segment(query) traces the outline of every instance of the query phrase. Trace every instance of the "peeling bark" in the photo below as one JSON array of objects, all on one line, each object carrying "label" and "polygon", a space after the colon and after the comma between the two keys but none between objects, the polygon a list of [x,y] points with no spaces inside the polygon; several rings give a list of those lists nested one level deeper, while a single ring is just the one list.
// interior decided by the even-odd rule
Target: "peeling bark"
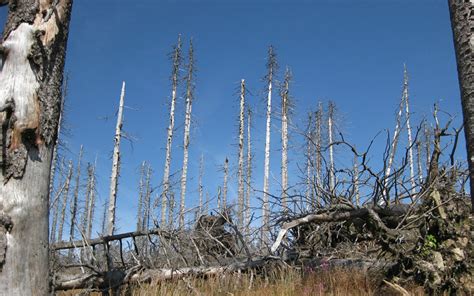
[{"label": "peeling bark", "polygon": [[49,0],[25,0],[23,1],[10,1],[8,16],[1,42],[3,50],[0,72],[0,91],[1,159],[2,171],[0,175],[0,215],[9,216],[14,226],[6,237],[7,252],[0,277],[0,291],[8,291],[9,295],[48,295],[50,288],[49,277],[48,222],[50,170],[60,113],[61,89],[72,0],[55,0],[55,7]]}]

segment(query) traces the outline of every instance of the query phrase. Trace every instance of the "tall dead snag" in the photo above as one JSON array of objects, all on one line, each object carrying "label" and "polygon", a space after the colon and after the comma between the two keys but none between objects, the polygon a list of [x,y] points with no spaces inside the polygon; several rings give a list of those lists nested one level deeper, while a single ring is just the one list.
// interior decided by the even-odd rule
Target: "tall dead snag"
[{"label": "tall dead snag", "polygon": [[228,185],[228,181],[229,165],[228,158],[226,157],[224,165],[224,178],[222,191],[221,208],[223,210],[225,210],[227,207],[227,199]]},{"label": "tall dead snag", "polygon": [[412,132],[410,120],[409,102],[408,87],[408,74],[407,69],[405,64],[404,67],[404,76],[403,89],[403,93],[405,108],[406,125],[407,129],[408,141],[407,145],[408,153],[408,158],[410,170],[411,194],[414,195],[416,191],[416,183],[414,169],[413,145]]},{"label": "tall dead snag", "polygon": [[268,72],[265,78],[268,84],[267,99],[266,124],[266,132],[264,164],[263,196],[262,215],[262,242],[268,242],[268,238],[267,235],[269,231],[269,186],[270,158],[270,145],[271,125],[272,103],[272,89],[274,77],[274,73],[277,67],[276,54],[275,54],[273,46],[270,46],[268,51],[267,68]]},{"label": "tall dead snag", "polygon": [[150,164],[147,164],[146,171],[145,184],[143,212],[143,221],[142,230],[146,230],[149,228],[150,218],[151,208],[150,210],[151,196],[152,192],[151,185],[152,169]]},{"label": "tall dead snag", "polygon": [[238,155],[238,224],[241,228],[244,224],[244,126],[245,102],[245,80],[242,78],[240,88],[240,101],[239,124],[239,142],[238,146],[239,150]]},{"label": "tall dead snag", "polygon": [[461,100],[463,113],[465,134],[470,176],[470,189],[472,205],[472,210],[474,213],[474,74],[473,64],[474,62],[474,20],[472,17],[474,14],[474,2],[465,0],[448,0],[449,5],[454,42],[456,54],[457,65],[461,96]]},{"label": "tall dead snag", "polygon": [[282,194],[282,206],[284,211],[288,210],[287,209],[287,202],[288,192],[287,194],[288,186],[288,127],[289,99],[289,85],[291,78],[291,74],[289,69],[287,67],[284,80],[283,87],[280,94],[281,96],[281,125],[281,131],[282,151],[281,166]]},{"label": "tall dead snag", "polygon": [[323,111],[323,106],[322,102],[318,102],[318,109],[315,116],[315,130],[316,152],[315,168],[316,174],[316,188],[315,192],[316,196],[316,202],[319,207],[321,204],[321,194],[320,189],[322,185],[322,133]]},{"label": "tall dead snag", "polygon": [[123,119],[124,98],[125,94],[125,82],[123,82],[121,92],[119,104],[115,134],[114,139],[114,146],[112,162],[112,167],[109,199],[108,210],[107,235],[113,235],[115,227],[115,219],[116,203],[118,183],[119,174],[120,166],[120,145],[122,133]]},{"label": "tall dead snag", "polygon": [[49,222],[48,203],[51,164],[53,151],[56,140],[61,104],[61,89],[72,0],[41,1],[26,0],[22,1],[2,1],[0,7],[10,3],[8,15],[0,45],[0,126],[0,164],[1,168],[0,181],[0,247],[0,290],[11,295],[48,295],[50,290],[49,273],[48,226]]},{"label": "tall dead snag", "polygon": [[67,205],[69,198],[70,183],[71,183],[73,171],[73,165],[71,160],[70,159],[68,166],[68,172],[66,177],[64,190],[62,193],[62,197],[63,197],[61,205],[61,214],[59,224],[57,239],[60,241],[63,239],[63,232],[66,215],[66,211]]},{"label": "tall dead snag", "polygon": [[199,203],[197,219],[198,218],[203,214],[203,184],[204,164],[204,157],[202,153],[200,158],[199,173],[198,189],[199,193]]},{"label": "tall dead snag", "polygon": [[191,119],[192,105],[194,94],[194,83],[193,79],[194,69],[194,52],[192,40],[190,42],[188,56],[188,70],[186,80],[186,106],[185,115],[184,132],[183,155],[183,163],[181,179],[181,193],[180,200],[179,223],[179,227],[184,228],[185,205],[186,189],[187,180],[188,160],[190,137]]},{"label": "tall dead snag", "polygon": [[179,35],[178,41],[173,51],[172,62],[173,62],[172,69],[172,74],[171,78],[172,84],[172,91],[170,107],[170,120],[167,132],[166,150],[165,159],[164,171],[162,184],[163,188],[161,195],[161,224],[163,228],[166,224],[166,219],[167,205],[169,201],[170,197],[169,190],[170,192],[170,179],[171,155],[173,134],[174,130],[174,126],[175,118],[174,119],[178,84],[179,78],[179,71],[182,59],[181,52],[181,38]]},{"label": "tall dead snag", "polygon": [[305,198],[306,198],[305,202],[301,204],[301,207],[304,208],[306,203],[309,208],[310,204],[312,209],[316,208],[316,204],[314,192],[314,171],[313,173],[314,167],[314,123],[313,112],[308,112],[307,126],[305,134],[306,150],[306,187]]},{"label": "tall dead snag", "polygon": [[[64,188],[65,184],[65,181],[61,181],[58,185],[58,190],[56,194],[55,195],[52,189],[51,191],[51,185],[50,188],[50,212],[53,216],[52,221],[50,235],[50,242],[53,243],[56,241],[56,233],[57,225],[59,217],[59,210],[61,203],[60,197],[61,193],[61,192]],[[64,166],[62,162],[61,166],[60,173],[62,173],[64,169]],[[50,183],[51,182],[55,181],[52,179],[50,179]]]},{"label": "tall dead snag", "polygon": [[359,169],[358,158],[356,154],[354,154],[353,167],[353,177],[352,181],[354,188],[355,202],[356,206],[360,207],[360,198],[359,179]]},{"label": "tall dead snag", "polygon": [[86,210],[85,229],[84,233],[87,239],[90,239],[92,234],[93,219],[95,207],[96,187],[96,174],[95,172],[96,168],[96,164],[92,165],[88,165],[88,175],[87,190],[86,201],[87,199]]},{"label": "tall dead snag", "polygon": [[[79,194],[80,187],[81,169],[81,164],[83,153],[83,145],[81,145],[76,169],[76,173],[75,188],[74,188],[72,204],[70,206],[70,236],[69,238],[72,242],[75,238],[75,235],[76,219]],[[72,255],[71,251],[69,255]]]},{"label": "tall dead snag", "polygon": [[329,159],[329,192],[334,193],[336,179],[335,181],[335,174],[334,153],[333,141],[334,133],[334,111],[335,107],[333,102],[329,101],[328,112],[328,131]]},{"label": "tall dead snag", "polygon": [[143,206],[145,186],[145,180],[144,182],[145,176],[145,167],[146,163],[147,162],[143,161],[140,168],[140,175],[138,191],[138,197],[137,218],[137,225],[136,229],[137,231],[141,231],[142,230],[143,220]]},{"label": "tall dead snag", "polygon": [[245,228],[247,236],[250,232],[250,213],[251,209],[250,205],[251,205],[250,199],[252,187],[252,161],[251,138],[251,111],[249,107],[247,110],[247,146],[246,177],[246,189],[245,212]]}]

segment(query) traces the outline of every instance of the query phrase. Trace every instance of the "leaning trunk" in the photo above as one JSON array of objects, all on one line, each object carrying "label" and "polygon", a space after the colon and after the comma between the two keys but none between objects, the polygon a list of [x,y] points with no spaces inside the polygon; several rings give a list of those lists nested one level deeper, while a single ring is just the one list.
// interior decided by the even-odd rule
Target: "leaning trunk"
[{"label": "leaning trunk", "polygon": [[0,246],[0,290],[11,295],[48,295],[50,288],[49,276],[48,213],[48,201],[51,163],[54,146],[56,141],[61,103],[61,89],[72,0],[64,0],[54,1],[55,6],[49,1],[23,0],[25,1],[12,1],[0,46],[0,57],[1,61],[0,74],[0,123],[2,127],[0,131],[0,163],[1,167],[0,180]]}]

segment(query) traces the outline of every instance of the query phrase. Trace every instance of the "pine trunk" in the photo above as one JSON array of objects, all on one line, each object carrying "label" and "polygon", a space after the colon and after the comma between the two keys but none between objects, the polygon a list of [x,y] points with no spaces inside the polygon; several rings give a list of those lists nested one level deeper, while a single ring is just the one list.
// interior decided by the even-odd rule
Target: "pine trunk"
[{"label": "pine trunk", "polygon": [[238,146],[239,150],[238,155],[238,225],[243,228],[244,222],[244,162],[244,129],[245,97],[245,81],[243,78],[241,81],[240,101],[239,124],[239,142]]},{"label": "pine trunk", "polygon": [[0,247],[2,255],[0,259],[0,290],[11,295],[48,295],[50,291],[48,227],[49,221],[49,197],[51,164],[54,146],[56,142],[61,104],[61,89],[72,0],[65,0],[51,1],[23,0],[25,1],[10,1],[9,12],[0,45],[0,123],[2,127],[0,131],[0,163],[1,167],[0,180]]}]

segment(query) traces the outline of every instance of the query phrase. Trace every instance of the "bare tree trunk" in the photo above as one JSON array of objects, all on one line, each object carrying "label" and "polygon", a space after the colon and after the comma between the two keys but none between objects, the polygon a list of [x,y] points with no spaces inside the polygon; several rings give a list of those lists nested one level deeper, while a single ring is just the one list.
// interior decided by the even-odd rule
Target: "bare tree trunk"
[{"label": "bare tree trunk", "polygon": [[[54,190],[52,191],[50,186],[50,208],[51,213],[53,216],[50,234],[50,242],[53,243],[56,241],[57,227],[59,216],[59,209],[61,205],[61,201],[60,196],[65,184],[65,181],[58,183],[58,190],[56,194],[54,196]],[[64,170],[64,165],[62,162],[60,170],[61,175]],[[50,182],[53,182],[53,179],[50,179]]]},{"label": "bare tree trunk", "polygon": [[87,179],[85,196],[84,203],[84,210],[82,214],[81,225],[81,231],[82,235],[86,236],[87,230],[87,225],[88,219],[87,221],[88,216],[90,200],[91,195],[90,194],[92,182],[91,181],[91,170],[92,166],[89,162],[87,165]]},{"label": "bare tree trunk", "polygon": [[316,149],[316,158],[315,162],[316,178],[316,191],[315,193],[317,197],[316,200],[318,205],[321,206],[321,194],[320,189],[322,186],[322,134],[323,112],[323,107],[322,102],[318,102],[318,109],[316,113],[315,120],[316,129],[315,133]]},{"label": "bare tree trunk", "polygon": [[2,255],[0,259],[0,291],[9,295],[46,295],[50,294],[49,261],[49,237],[48,233],[49,215],[49,189],[52,155],[57,136],[57,130],[61,105],[61,89],[70,16],[72,5],[72,0],[44,1],[23,0],[25,1],[10,1],[9,11],[0,45],[0,126],[0,184],[0,248]]},{"label": "bare tree trunk", "polygon": [[199,173],[198,189],[199,193],[199,206],[197,218],[199,218],[203,213],[203,184],[204,164],[204,157],[202,153],[200,158]]},{"label": "bare tree trunk", "polygon": [[251,138],[251,112],[250,107],[247,111],[247,160],[246,167],[247,171],[246,178],[246,198],[245,205],[246,203],[245,213],[245,221],[246,235],[248,236],[250,233],[250,218],[251,204],[250,199],[252,187],[252,161]]},{"label": "bare tree trunk", "polygon": [[244,119],[245,109],[245,80],[243,79],[241,80],[240,101],[239,124],[239,141],[238,164],[238,225],[243,228],[244,222],[244,129],[245,122],[244,124],[245,117]]},{"label": "bare tree trunk", "polygon": [[[314,145],[314,135],[313,112],[308,112],[308,120],[305,138],[306,136],[306,191],[305,195],[307,208],[311,205],[312,209],[316,208],[316,202],[314,194],[314,190],[313,177],[314,177],[313,170],[314,165],[313,163],[314,155],[313,151]],[[305,208],[304,204],[301,204],[301,208]]]},{"label": "bare tree trunk", "polygon": [[426,120],[423,125],[424,141],[424,145],[426,157],[426,163],[425,165],[427,173],[430,165],[431,159],[431,138],[432,140],[431,130]]},{"label": "bare tree trunk", "polygon": [[107,232],[108,235],[113,235],[115,227],[115,220],[116,202],[117,194],[118,182],[120,167],[120,145],[122,133],[123,119],[123,114],[125,91],[125,82],[123,82],[121,92],[118,111],[116,127],[114,139],[114,147],[112,163],[112,167],[110,187],[108,215]]},{"label": "bare tree trunk", "polygon": [[149,229],[151,208],[151,198],[152,190],[151,185],[152,169],[150,164],[147,164],[146,175],[145,187],[144,198],[144,210],[143,223],[142,230],[146,230]]},{"label": "bare tree trunk", "polygon": [[385,170],[383,195],[386,200],[387,203],[390,203],[390,198],[388,195],[387,189],[388,183],[388,179],[391,173],[392,166],[394,161],[397,149],[399,137],[401,129],[401,120],[403,109],[404,100],[403,95],[399,106],[399,110],[397,114],[396,120],[396,124],[394,132],[393,139],[391,143],[391,147],[388,158],[388,162]]},{"label": "bare tree trunk", "polygon": [[417,140],[416,144],[417,152],[417,164],[418,176],[419,186],[422,186],[423,182],[423,178],[422,161],[422,144],[420,140]]},{"label": "bare tree trunk", "polygon": [[87,196],[88,201],[87,210],[86,225],[85,234],[87,239],[90,239],[92,234],[93,219],[95,207],[96,187],[96,163],[93,164],[95,165],[91,165],[88,169],[88,198]]},{"label": "bare tree trunk", "polygon": [[282,115],[282,124],[281,129],[282,145],[281,174],[282,182],[282,206],[284,211],[287,211],[288,185],[288,124],[289,102],[289,86],[291,74],[288,68],[285,74],[283,89],[281,93]]},{"label": "bare tree trunk", "polygon": [[161,196],[161,224],[163,228],[166,224],[166,217],[167,205],[169,201],[170,195],[170,184],[169,177],[170,179],[171,156],[173,134],[174,130],[174,126],[175,118],[174,119],[178,84],[179,78],[179,70],[181,63],[182,58],[181,55],[181,38],[179,35],[178,41],[174,49],[173,55],[172,82],[172,92],[170,108],[170,120],[169,125],[167,131],[167,135],[166,150],[164,171],[163,178],[163,190]]},{"label": "bare tree trunk", "polygon": [[461,100],[464,120],[464,127],[466,142],[470,176],[470,189],[472,205],[471,209],[474,214],[474,89],[474,78],[472,65],[474,61],[474,21],[472,17],[474,13],[474,2],[465,0],[461,1],[457,0],[448,0],[449,5],[456,56],[461,96]]},{"label": "bare tree trunk", "polygon": [[63,232],[66,215],[67,201],[68,203],[69,197],[70,183],[71,183],[73,171],[73,165],[71,160],[69,161],[67,177],[66,178],[64,190],[62,194],[63,198],[62,202],[61,215],[59,226],[57,239],[60,241],[64,240],[63,239]]},{"label": "bare tree trunk", "polygon": [[184,128],[183,158],[183,163],[181,179],[181,193],[180,200],[179,223],[179,228],[183,229],[185,218],[185,208],[186,186],[187,182],[188,160],[190,137],[191,119],[192,105],[194,93],[193,75],[194,73],[194,53],[192,39],[189,46],[188,67],[186,91],[186,108]]},{"label": "bare tree trunk", "polygon": [[204,207],[204,212],[206,215],[209,214],[209,207],[210,199],[210,195],[208,191],[206,191],[206,199]]},{"label": "bare tree trunk", "polygon": [[414,195],[416,191],[416,183],[414,170],[413,145],[411,124],[410,123],[409,101],[408,88],[408,74],[407,69],[405,64],[404,66],[404,87],[403,85],[404,92],[403,96],[405,101],[405,113],[407,129],[408,139],[408,158],[410,170],[411,194]]},{"label": "bare tree trunk", "polygon": [[227,209],[227,201],[228,183],[228,173],[229,169],[228,158],[226,157],[224,165],[224,179],[222,193],[222,202],[221,207],[223,210]]},{"label": "bare tree trunk", "polygon": [[331,102],[329,102],[328,115],[328,131],[329,159],[329,166],[330,164],[329,173],[329,191],[334,194],[335,180],[335,167],[334,162],[333,139],[333,126],[334,108],[334,104]]},{"label": "bare tree trunk", "polygon": [[[74,189],[72,205],[70,207],[71,216],[70,217],[70,235],[69,239],[74,242],[75,237],[76,217],[77,213],[77,209],[79,194],[80,185],[81,171],[81,164],[83,153],[83,145],[81,145],[78,160],[76,171],[75,189]],[[71,251],[69,255],[72,255]]]},{"label": "bare tree trunk", "polygon": [[353,180],[354,192],[356,200],[356,204],[359,208],[360,204],[360,199],[359,180],[359,167],[357,155],[354,155],[353,168]]},{"label": "bare tree trunk", "polygon": [[267,65],[268,73],[266,77],[268,84],[267,102],[266,121],[266,132],[264,166],[263,194],[262,217],[262,242],[268,242],[269,222],[269,183],[270,161],[270,145],[271,125],[272,103],[272,87],[274,75],[274,71],[276,71],[277,64],[276,63],[276,56],[274,50],[272,46],[270,46],[268,52],[268,58]]},{"label": "bare tree trunk", "polygon": [[143,206],[145,190],[144,185],[145,187],[145,180],[144,182],[145,176],[145,169],[146,163],[147,162],[143,161],[140,168],[139,192],[138,204],[137,215],[137,226],[136,230],[139,231],[143,230],[142,229],[143,223],[143,218],[144,210]]}]

